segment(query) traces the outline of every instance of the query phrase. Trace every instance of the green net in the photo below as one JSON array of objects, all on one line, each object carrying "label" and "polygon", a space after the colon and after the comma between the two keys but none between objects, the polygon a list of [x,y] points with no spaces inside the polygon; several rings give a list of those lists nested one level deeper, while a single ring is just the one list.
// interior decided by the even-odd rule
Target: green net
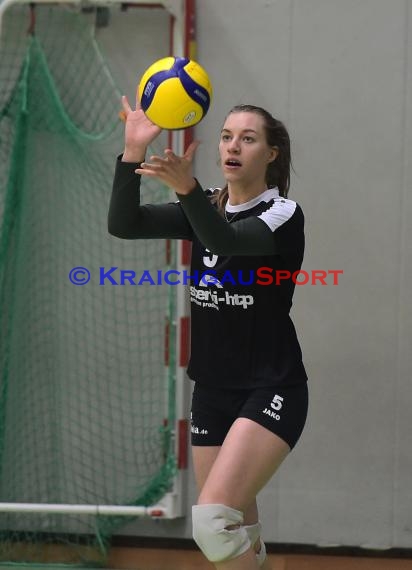
[{"label": "green net", "polygon": [[[36,6],[35,34],[27,34],[30,10],[26,5],[7,10],[0,45],[0,502],[35,503],[153,505],[169,490],[175,473],[174,443],[171,429],[174,425],[174,352],[170,353],[169,368],[163,363],[165,322],[174,318],[174,287],[119,284],[99,276],[117,266],[111,277],[120,284],[119,270],[133,270],[137,275],[166,269],[165,241],[123,241],[107,234],[107,214],[116,153],[122,150],[123,127],[118,118],[119,94],[93,36],[95,15],[62,7]],[[0,563],[20,562],[43,563],[57,558],[66,564],[103,564],[109,538],[127,519],[119,517],[0,513]],[[168,190],[150,181],[142,190],[143,200],[166,201]],[[91,275],[89,283],[77,287],[68,280],[73,267],[86,267]]]}]

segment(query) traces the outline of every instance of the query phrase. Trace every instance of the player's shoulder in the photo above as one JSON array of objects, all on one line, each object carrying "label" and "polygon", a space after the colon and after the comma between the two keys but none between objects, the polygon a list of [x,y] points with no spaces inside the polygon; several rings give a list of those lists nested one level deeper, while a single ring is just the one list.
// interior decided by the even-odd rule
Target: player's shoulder
[{"label": "player's shoulder", "polygon": [[296,201],[290,198],[284,197],[279,196],[278,198],[274,199],[272,207],[283,210],[286,212],[290,212],[292,215],[299,216],[303,216],[303,211],[301,205]]},{"label": "player's shoulder", "polygon": [[267,202],[266,207],[260,214],[259,218],[263,220],[271,229],[273,231],[286,224],[300,224],[304,222],[304,218],[303,211],[298,202],[287,197],[281,196],[278,191],[278,189],[273,189],[274,193],[272,194],[271,199]]},{"label": "player's shoulder", "polygon": [[278,187],[270,190],[274,191],[273,192],[271,199],[267,204],[267,210],[272,209],[278,209],[291,212],[292,213],[303,213],[301,206],[298,202],[288,197],[282,196],[279,193]]}]

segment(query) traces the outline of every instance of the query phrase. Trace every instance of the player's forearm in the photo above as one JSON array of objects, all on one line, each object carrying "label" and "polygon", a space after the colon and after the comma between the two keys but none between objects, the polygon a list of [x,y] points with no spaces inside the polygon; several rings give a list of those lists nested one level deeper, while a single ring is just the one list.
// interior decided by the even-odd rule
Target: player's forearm
[{"label": "player's forearm", "polygon": [[140,176],[135,173],[138,163],[128,163],[119,157],[116,162],[116,167],[108,216],[108,230],[111,235],[125,239],[175,238],[180,239],[192,239],[192,229],[180,206],[175,203],[153,205],[149,204],[145,205],[140,205]]},{"label": "player's forearm", "polygon": [[139,166],[144,161],[146,153],[146,147],[142,147],[141,145],[137,145],[133,146],[129,144],[126,145],[121,158],[121,162],[134,163]]},{"label": "player's forearm", "polygon": [[275,253],[275,244],[272,233],[265,223],[254,216],[234,222],[230,225],[211,204],[198,183],[193,191],[185,195],[178,195],[182,207],[195,233],[206,248],[216,255],[270,255]]},{"label": "player's forearm", "polygon": [[126,239],[136,238],[138,231],[138,219],[140,196],[140,176],[136,175],[134,171],[139,164],[131,161],[119,162],[123,160],[123,155],[117,159],[108,216],[108,231],[112,235]]}]

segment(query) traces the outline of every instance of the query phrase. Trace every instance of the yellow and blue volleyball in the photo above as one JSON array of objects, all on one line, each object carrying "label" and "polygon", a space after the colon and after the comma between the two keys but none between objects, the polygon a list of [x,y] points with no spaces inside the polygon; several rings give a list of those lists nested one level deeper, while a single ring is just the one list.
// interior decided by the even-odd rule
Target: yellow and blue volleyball
[{"label": "yellow and blue volleyball", "polygon": [[171,56],[160,59],[151,65],[142,76],[138,88],[138,98],[141,107],[148,118],[155,124],[164,129],[177,130],[188,128],[195,125],[204,118],[209,109],[212,97],[212,86],[208,75],[204,68],[192,59]]}]

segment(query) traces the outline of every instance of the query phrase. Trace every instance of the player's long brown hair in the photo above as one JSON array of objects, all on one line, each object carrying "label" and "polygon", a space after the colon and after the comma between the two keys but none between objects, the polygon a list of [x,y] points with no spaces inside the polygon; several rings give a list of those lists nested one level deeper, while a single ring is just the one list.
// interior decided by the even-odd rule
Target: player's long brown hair
[{"label": "player's long brown hair", "polygon": [[[291,154],[290,145],[290,138],[285,126],[282,122],[276,119],[267,111],[263,108],[247,104],[243,104],[232,107],[227,116],[233,113],[247,112],[257,114],[263,117],[267,143],[271,147],[278,147],[278,155],[275,160],[269,163],[267,168],[265,180],[268,188],[278,186],[280,196],[287,197],[290,185]],[[216,196],[215,200],[220,211],[223,211],[228,198],[228,188],[227,184]]]}]

